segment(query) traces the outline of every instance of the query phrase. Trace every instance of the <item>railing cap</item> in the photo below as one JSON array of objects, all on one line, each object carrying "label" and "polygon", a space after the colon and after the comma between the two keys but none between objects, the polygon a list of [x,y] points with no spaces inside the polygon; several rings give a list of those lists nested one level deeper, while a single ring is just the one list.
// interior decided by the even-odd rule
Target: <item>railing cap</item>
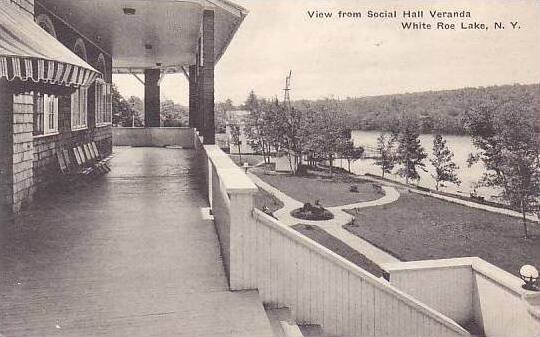
[{"label": "railing cap", "polygon": [[419,270],[468,267],[476,273],[480,274],[498,284],[517,294],[521,294],[525,291],[522,287],[523,281],[518,277],[482,259],[478,257],[465,257],[463,258],[458,258],[430,260],[390,263],[382,264],[381,268],[387,272],[403,272]]},{"label": "railing cap", "polygon": [[229,156],[222,151],[217,145],[204,145],[204,148],[209,160],[216,169],[216,171],[227,193],[232,194],[252,194],[258,192],[258,189],[251,179],[243,172],[241,168],[236,165]]},{"label": "railing cap", "polygon": [[464,257],[462,258],[455,258],[445,259],[429,260],[411,261],[403,262],[385,263],[380,265],[382,269],[388,272],[395,272],[413,270],[437,269],[444,268],[448,268],[467,267],[472,268],[474,261],[475,257]]}]

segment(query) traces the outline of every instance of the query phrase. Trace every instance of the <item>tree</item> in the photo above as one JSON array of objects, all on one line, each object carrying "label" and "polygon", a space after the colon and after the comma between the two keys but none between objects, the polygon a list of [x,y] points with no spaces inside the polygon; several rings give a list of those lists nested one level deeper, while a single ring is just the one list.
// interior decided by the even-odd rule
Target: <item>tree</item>
[{"label": "tree", "polygon": [[241,152],[241,143],[242,145],[241,136],[241,130],[239,126],[234,124],[230,124],[231,142],[233,145],[237,146],[240,162],[242,161]]},{"label": "tree", "polygon": [[304,108],[308,114],[304,115],[308,122],[304,125],[308,128],[305,130],[307,144],[306,148],[307,152],[313,159],[320,160],[327,160],[330,167],[330,174],[332,174],[333,164],[334,160],[341,150],[344,142],[350,138],[350,130],[345,128],[344,114],[335,100],[331,99],[327,99],[313,104],[306,104]]},{"label": "tree", "polygon": [[266,100],[259,100],[252,89],[244,105],[245,108],[250,112],[245,121],[244,130],[249,145],[257,152],[262,154],[265,162],[269,163],[270,151],[270,147],[268,139],[269,130],[272,128],[272,121],[267,120],[264,115],[268,113],[268,106]]},{"label": "tree", "polygon": [[413,116],[405,116],[402,120],[401,131],[398,138],[397,159],[398,163],[402,166],[398,170],[398,174],[406,179],[406,184],[408,184],[410,179],[417,180],[420,178],[417,169],[418,167],[423,168],[425,167],[423,160],[428,157],[420,143],[419,136],[419,124],[417,119]]},{"label": "tree", "polygon": [[385,133],[381,133],[377,139],[377,153],[379,154],[379,158],[376,160],[375,165],[380,166],[382,171],[382,177],[384,178],[385,173],[391,173],[394,168],[396,159],[394,150],[396,138],[395,136],[391,135],[388,138]]},{"label": "tree", "polygon": [[481,152],[470,157],[469,164],[479,161],[483,163],[486,171],[478,184],[482,186],[497,187],[501,189],[500,198],[521,211],[525,239],[529,237],[528,232],[526,215],[539,210],[540,188],[540,142],[534,130],[534,113],[531,102],[533,98],[529,95],[518,93],[512,97],[502,100],[492,98],[469,108],[465,115],[464,122],[466,129],[471,136],[474,144]]},{"label": "tree", "polygon": [[161,102],[160,116],[164,127],[179,127],[188,126],[189,122],[189,116],[188,109],[180,105],[169,99],[166,99]]},{"label": "tree", "polygon": [[431,174],[436,183],[436,190],[438,191],[441,182],[448,182],[453,183],[459,185],[461,182],[457,176],[456,170],[460,168],[453,162],[453,154],[446,144],[446,142],[440,134],[436,134],[433,141],[433,157],[430,161],[435,169],[435,174]]},{"label": "tree", "polygon": [[285,126],[285,106],[276,100],[272,101],[268,101],[264,100],[261,109],[264,112],[262,116],[263,134],[265,145],[267,149],[268,158],[272,151],[279,152],[284,147],[285,139],[284,124]]},{"label": "tree", "polygon": [[309,148],[309,142],[313,133],[309,119],[309,115],[305,109],[300,109],[292,107],[288,108],[284,107],[282,110],[283,114],[280,120],[280,124],[282,124],[284,137],[283,146],[288,152],[289,159],[294,175],[299,173],[298,169],[302,163],[302,155],[306,153]]},{"label": "tree", "polygon": [[225,133],[226,131],[226,126],[227,122],[226,113],[235,109],[235,108],[231,99],[226,99],[225,102],[220,102],[216,103],[215,114],[215,121],[216,133]]},{"label": "tree", "polygon": [[347,139],[343,141],[342,141],[339,152],[341,156],[341,158],[345,158],[347,160],[348,166],[348,171],[351,172],[351,162],[353,162],[357,160],[362,158],[364,152],[364,148],[360,146],[361,147],[355,147],[353,142],[351,139]]}]

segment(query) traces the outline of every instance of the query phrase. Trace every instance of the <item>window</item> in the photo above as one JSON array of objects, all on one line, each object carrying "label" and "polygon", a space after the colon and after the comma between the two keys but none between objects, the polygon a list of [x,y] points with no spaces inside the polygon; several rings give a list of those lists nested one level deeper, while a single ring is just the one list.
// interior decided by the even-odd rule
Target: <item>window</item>
[{"label": "window", "polygon": [[111,84],[107,83],[100,79],[96,80],[95,103],[96,125],[104,125],[112,123],[112,109],[111,88]]},{"label": "window", "polygon": [[58,132],[58,98],[52,95],[43,94],[39,93],[34,93],[34,136],[45,135]]},{"label": "window", "polygon": [[35,20],[39,26],[49,33],[51,35],[56,38],[57,38],[56,32],[54,26],[50,17],[45,14],[41,14],[37,16]]},{"label": "window", "polygon": [[88,88],[84,87],[81,87],[71,95],[71,129],[74,130],[82,129],[87,127],[87,106]]}]

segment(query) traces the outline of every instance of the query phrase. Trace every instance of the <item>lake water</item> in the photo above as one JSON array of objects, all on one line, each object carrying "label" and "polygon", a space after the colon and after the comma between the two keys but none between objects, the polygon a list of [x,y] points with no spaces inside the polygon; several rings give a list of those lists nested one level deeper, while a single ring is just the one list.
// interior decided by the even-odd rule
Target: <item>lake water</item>
[{"label": "lake water", "polygon": [[[467,162],[469,154],[478,152],[472,143],[471,138],[467,136],[446,135],[442,137],[447,141],[447,145],[454,154],[454,161],[459,167],[458,176],[463,183],[459,186],[447,183],[440,190],[449,192],[462,194],[467,196],[473,191],[475,183],[479,181],[485,170],[482,163],[478,163],[469,168]],[[435,183],[431,175],[435,171],[429,160],[432,156],[433,141],[434,135],[430,134],[424,134],[420,136],[420,141],[429,157],[425,161],[427,173],[419,169],[420,178],[418,185],[435,189]],[[356,130],[352,132],[353,143],[357,146],[376,147],[380,132],[376,131],[362,131]],[[381,175],[381,170],[379,166],[374,165],[374,160],[370,159],[364,159],[351,163],[351,172],[358,174],[362,174],[369,173],[377,175]],[[496,190],[482,187],[477,189],[478,194],[492,200],[494,195],[498,194]],[[392,173],[389,178],[404,182],[404,179]],[[337,165],[347,168],[347,162],[338,160]]]}]

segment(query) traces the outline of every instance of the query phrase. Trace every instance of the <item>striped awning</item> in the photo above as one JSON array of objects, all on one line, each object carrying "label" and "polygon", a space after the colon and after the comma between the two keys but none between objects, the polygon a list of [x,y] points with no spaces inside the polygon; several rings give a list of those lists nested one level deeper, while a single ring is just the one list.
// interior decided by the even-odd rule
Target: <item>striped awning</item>
[{"label": "striped awning", "polygon": [[16,6],[4,5],[0,10],[0,79],[4,78],[10,81],[17,80],[77,87],[90,85],[100,73],[87,63],[67,48],[33,21],[30,16],[23,13]]}]

